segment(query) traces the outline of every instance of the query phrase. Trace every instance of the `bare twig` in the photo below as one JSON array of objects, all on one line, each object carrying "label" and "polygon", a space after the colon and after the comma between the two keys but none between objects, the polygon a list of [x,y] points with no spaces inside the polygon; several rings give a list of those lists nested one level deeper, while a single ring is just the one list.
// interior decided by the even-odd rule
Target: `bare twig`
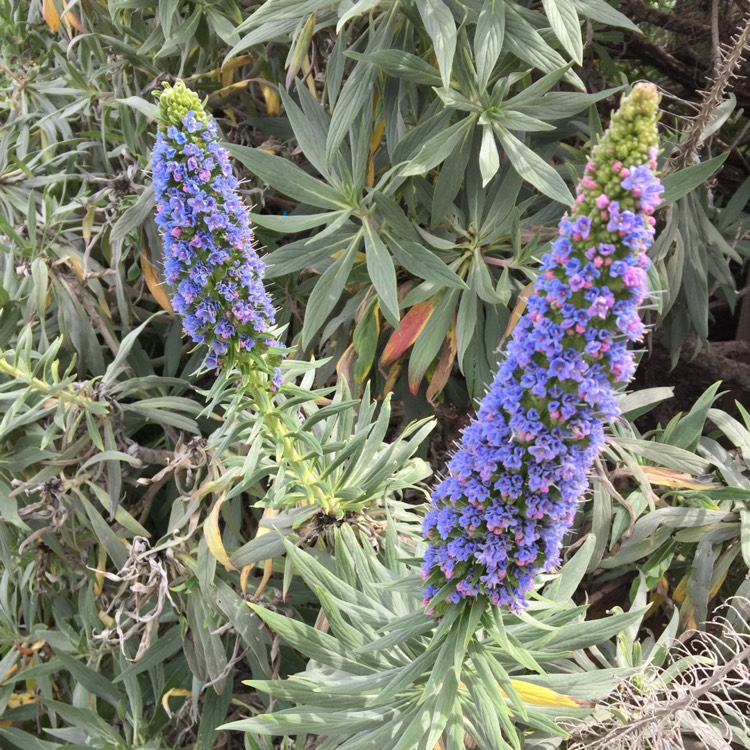
[{"label": "bare twig", "polygon": [[723,48],[718,44],[720,59],[716,65],[712,84],[703,94],[701,109],[693,120],[691,130],[684,142],[680,145],[671,160],[674,167],[678,169],[697,162],[702,145],[702,137],[712,118],[714,111],[723,103],[725,94],[732,79],[737,76],[737,71],[750,42],[750,12],[743,19],[738,32],[732,40],[731,45]]},{"label": "bare twig", "polygon": [[733,727],[750,730],[747,719],[750,708],[750,634],[747,629],[747,615],[750,608],[750,601],[737,596],[725,605],[725,615],[715,617],[704,632],[691,631],[690,645],[674,642],[670,667],[663,669],[647,664],[619,686],[602,713],[571,729],[573,743],[567,750],[649,750],[654,747],[663,750],[683,750],[695,746],[694,738],[700,747],[715,750],[732,750]]}]

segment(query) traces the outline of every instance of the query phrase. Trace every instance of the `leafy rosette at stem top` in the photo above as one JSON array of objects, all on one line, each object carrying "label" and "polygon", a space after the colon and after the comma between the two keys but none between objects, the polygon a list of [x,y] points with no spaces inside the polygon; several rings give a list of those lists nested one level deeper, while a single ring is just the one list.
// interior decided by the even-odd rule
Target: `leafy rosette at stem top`
[{"label": "leafy rosette at stem top", "polygon": [[449,474],[435,490],[422,528],[429,544],[423,564],[425,604],[438,616],[449,606],[479,599],[516,610],[524,607],[536,574],[559,566],[562,540],[573,520],[578,502],[588,487],[588,472],[604,444],[604,424],[620,416],[614,384],[631,380],[636,365],[627,342],[640,340],[645,330],[637,311],[647,292],[647,250],[654,238],[654,210],[660,203],[663,189],[656,176],[658,96],[654,85],[638,83],[623,102],[586,166],[571,213],[560,220],[558,237],[544,257],[526,312],[516,327],[496,377],[449,464]]},{"label": "leafy rosette at stem top", "polygon": [[[174,87],[164,84],[164,91],[159,92],[159,130],[153,152],[153,179],[156,201],[156,221],[164,241],[164,274],[172,289],[172,306],[183,318],[184,329],[194,341],[208,347],[206,367],[249,361],[261,369],[269,368],[262,355],[278,343],[269,332],[275,318],[275,311],[262,280],[264,265],[257,253],[249,213],[238,192],[239,181],[233,176],[227,150],[219,143],[216,123],[206,112],[198,96],[178,80]],[[272,388],[280,386],[280,372],[275,370]]]}]

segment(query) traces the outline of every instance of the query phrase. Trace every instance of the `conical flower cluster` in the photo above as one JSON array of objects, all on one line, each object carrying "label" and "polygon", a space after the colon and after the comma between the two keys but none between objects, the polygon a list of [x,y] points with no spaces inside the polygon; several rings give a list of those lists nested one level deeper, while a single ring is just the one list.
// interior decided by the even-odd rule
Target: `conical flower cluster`
[{"label": "conical flower cluster", "polygon": [[541,269],[525,313],[514,330],[506,356],[472,423],[464,430],[459,449],[449,463],[449,475],[436,489],[422,529],[429,544],[424,561],[425,601],[437,615],[449,604],[482,597],[492,604],[517,609],[523,607],[536,574],[559,565],[561,544],[588,484],[588,474],[604,443],[604,424],[620,416],[614,384],[628,381],[634,373],[634,357],[627,343],[640,340],[645,332],[637,310],[647,293],[647,250],[654,236],[654,210],[660,203],[663,189],[656,176],[658,97],[655,86],[639,83],[623,101],[585,170],[572,211],[560,220],[559,235],[541,261]]},{"label": "conical flower cluster", "polygon": [[[184,328],[193,341],[205,344],[209,350],[205,365],[215,369],[225,357],[235,362],[239,356],[258,355],[277,343],[268,333],[276,314],[262,281],[264,266],[256,251],[249,213],[238,193],[238,181],[233,175],[227,151],[219,142],[216,123],[205,111],[200,99],[180,81],[173,88],[167,85],[160,95],[159,117],[160,126],[153,152],[153,179],[156,201],[156,221],[164,241],[164,275],[172,290],[172,306],[182,316]],[[274,377],[274,388],[281,384],[278,370]]]}]

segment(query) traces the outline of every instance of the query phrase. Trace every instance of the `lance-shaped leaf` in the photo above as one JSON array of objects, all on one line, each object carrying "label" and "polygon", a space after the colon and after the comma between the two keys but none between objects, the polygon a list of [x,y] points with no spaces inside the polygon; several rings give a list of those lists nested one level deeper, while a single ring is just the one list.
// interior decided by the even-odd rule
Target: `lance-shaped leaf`
[{"label": "lance-shaped leaf", "polygon": [[534,151],[509,132],[496,124],[495,129],[507,155],[512,165],[521,176],[541,192],[554,200],[569,206],[573,201],[573,197],[562,179],[557,172]]},{"label": "lance-shaped leaf", "polygon": [[327,209],[339,209],[348,207],[344,197],[332,187],[321,181],[314,178],[286,159],[269,154],[261,150],[234,144],[228,144],[226,149],[258,178],[267,183],[283,194],[300,202]]},{"label": "lance-shaped leaf", "polygon": [[370,221],[366,220],[363,225],[367,267],[368,273],[381,302],[381,308],[384,316],[394,327],[399,325],[399,309],[395,270],[391,256],[382,240]]},{"label": "lance-shaped leaf", "polygon": [[429,321],[435,309],[437,298],[434,297],[427,301],[414,305],[401,320],[398,329],[394,330],[385,347],[380,360],[381,364],[385,366],[389,365],[401,357],[408,348],[413,345]]},{"label": "lance-shaped leaf", "polygon": [[474,39],[474,53],[477,69],[477,80],[480,91],[485,90],[495,65],[500,55],[503,45],[505,30],[505,21],[504,0],[485,0],[477,22]]},{"label": "lance-shaped leaf", "polygon": [[457,40],[457,31],[453,16],[447,5],[441,0],[423,0],[417,4],[420,15],[432,42],[440,71],[444,88],[449,88]]}]

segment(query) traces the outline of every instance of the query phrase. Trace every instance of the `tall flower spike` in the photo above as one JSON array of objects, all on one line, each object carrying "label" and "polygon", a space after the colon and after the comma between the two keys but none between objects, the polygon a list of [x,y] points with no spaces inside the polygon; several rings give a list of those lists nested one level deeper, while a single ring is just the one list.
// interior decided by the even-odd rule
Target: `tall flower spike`
[{"label": "tall flower spike", "polygon": [[477,599],[516,610],[524,607],[536,574],[559,566],[561,543],[574,518],[578,501],[588,487],[588,472],[604,444],[604,424],[620,416],[614,383],[630,381],[636,366],[627,342],[640,340],[645,330],[637,311],[647,292],[647,250],[653,239],[655,220],[651,215],[660,202],[663,189],[656,176],[658,96],[654,85],[639,83],[623,101],[585,170],[570,217],[567,213],[559,223],[559,235],[543,258],[535,289],[507,347],[506,356],[475,417],[463,433],[459,448],[449,463],[449,476],[436,488],[422,529],[428,542],[423,568],[425,602],[437,616],[450,604]]},{"label": "tall flower spike", "polygon": [[[172,305],[183,317],[184,328],[193,341],[207,345],[206,367],[215,368],[224,360],[237,361],[248,357],[258,365],[265,366],[261,356],[269,347],[278,345],[268,332],[274,321],[275,312],[262,281],[264,266],[255,249],[249,213],[238,193],[238,181],[233,175],[227,151],[219,142],[216,123],[206,112],[198,96],[178,80],[174,87],[164,84],[165,90],[159,93],[159,130],[153,152],[153,179],[156,201],[156,221],[164,242],[164,271],[167,282],[172,286]],[[280,372],[276,369],[272,387],[280,385]]]}]

